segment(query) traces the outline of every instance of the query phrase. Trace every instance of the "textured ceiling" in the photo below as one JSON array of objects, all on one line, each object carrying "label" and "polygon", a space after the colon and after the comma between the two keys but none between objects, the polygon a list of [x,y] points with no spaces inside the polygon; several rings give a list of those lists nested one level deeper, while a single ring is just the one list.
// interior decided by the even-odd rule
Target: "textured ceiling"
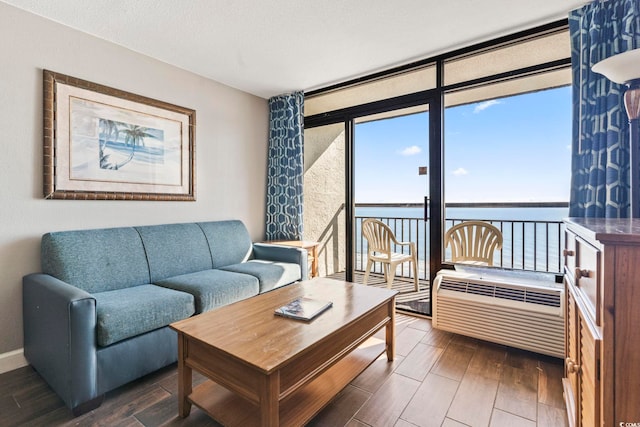
[{"label": "textured ceiling", "polygon": [[73,0],[1,0],[7,3],[192,72],[264,98],[295,90],[310,90],[445,52],[560,19],[565,18],[570,10],[588,3],[584,0],[395,0]]}]

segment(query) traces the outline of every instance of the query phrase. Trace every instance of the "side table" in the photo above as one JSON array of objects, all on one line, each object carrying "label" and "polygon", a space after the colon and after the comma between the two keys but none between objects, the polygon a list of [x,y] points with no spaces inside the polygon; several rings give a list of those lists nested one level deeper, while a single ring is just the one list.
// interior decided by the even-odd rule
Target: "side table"
[{"label": "side table", "polygon": [[320,242],[313,241],[299,240],[295,240],[283,241],[277,240],[275,241],[268,241],[264,243],[268,243],[280,245],[297,247],[302,248],[307,250],[311,259],[311,277],[318,277],[318,249]]}]

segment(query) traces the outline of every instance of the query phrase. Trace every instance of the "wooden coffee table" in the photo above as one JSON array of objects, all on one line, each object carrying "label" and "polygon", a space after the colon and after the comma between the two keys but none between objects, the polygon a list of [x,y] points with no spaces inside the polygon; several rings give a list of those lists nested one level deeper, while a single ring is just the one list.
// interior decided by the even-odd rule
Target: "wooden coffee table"
[{"label": "wooden coffee table", "polygon": [[[396,291],[381,289],[323,278],[311,280],[288,286],[174,323],[170,326],[178,332],[178,362],[179,416],[184,417],[189,415],[193,403],[225,426],[299,426],[310,420],[341,390],[385,351],[389,362],[394,359],[394,320]],[[274,310],[302,295],[333,302],[333,307],[310,322],[299,321],[274,315]],[[212,380],[192,388],[192,370],[196,370]],[[381,340],[371,336],[386,327],[385,339]]]}]

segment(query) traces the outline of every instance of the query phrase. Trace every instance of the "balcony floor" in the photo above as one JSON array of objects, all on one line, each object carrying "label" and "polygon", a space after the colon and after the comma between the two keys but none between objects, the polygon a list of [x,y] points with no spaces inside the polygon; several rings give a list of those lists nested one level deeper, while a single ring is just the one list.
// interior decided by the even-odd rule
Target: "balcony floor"
[{"label": "balcony floor", "polygon": [[[414,286],[413,279],[406,277],[400,277],[396,276],[392,288],[400,292],[396,298],[396,308],[399,310],[430,316],[431,314],[429,307],[430,295],[430,288],[428,280],[419,280],[419,285],[420,291],[416,292]],[[368,285],[382,288],[386,288],[386,282],[383,275],[378,273],[371,273],[369,277]],[[361,284],[363,283],[364,272],[357,270],[354,274],[354,282]],[[346,275],[344,271],[326,277],[339,280],[345,280]]]}]

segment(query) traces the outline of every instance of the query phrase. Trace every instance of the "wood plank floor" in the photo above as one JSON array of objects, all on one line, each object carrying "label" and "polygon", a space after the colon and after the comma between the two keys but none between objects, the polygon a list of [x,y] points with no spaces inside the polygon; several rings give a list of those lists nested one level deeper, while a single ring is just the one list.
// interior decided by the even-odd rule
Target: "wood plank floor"
[{"label": "wood plank floor", "polygon": [[[563,366],[560,360],[460,336],[433,329],[430,320],[399,314],[396,321],[397,355],[395,362],[387,362],[383,355],[342,391],[335,400],[312,420],[310,426],[380,426],[384,427],[439,426],[491,426],[495,427],[542,426],[562,427],[567,425],[561,382]],[[101,407],[76,419],[31,367],[26,367],[0,375],[0,426],[215,426],[219,425],[195,407],[187,419],[177,417],[177,372],[175,364],[109,393]],[[205,379],[196,373],[193,382],[198,383]]]},{"label": "wood plank floor", "polygon": [[[396,306],[400,311],[431,315],[429,306],[430,296],[429,280],[419,279],[419,290],[415,291],[415,285],[412,278],[407,277],[395,276],[392,288],[400,293],[396,297]],[[367,285],[382,288],[387,288],[385,279],[383,275],[378,273],[371,273]],[[355,270],[352,282],[362,284],[364,277],[364,272]],[[346,275],[345,272],[339,272],[326,277],[338,280],[345,280]]]}]

